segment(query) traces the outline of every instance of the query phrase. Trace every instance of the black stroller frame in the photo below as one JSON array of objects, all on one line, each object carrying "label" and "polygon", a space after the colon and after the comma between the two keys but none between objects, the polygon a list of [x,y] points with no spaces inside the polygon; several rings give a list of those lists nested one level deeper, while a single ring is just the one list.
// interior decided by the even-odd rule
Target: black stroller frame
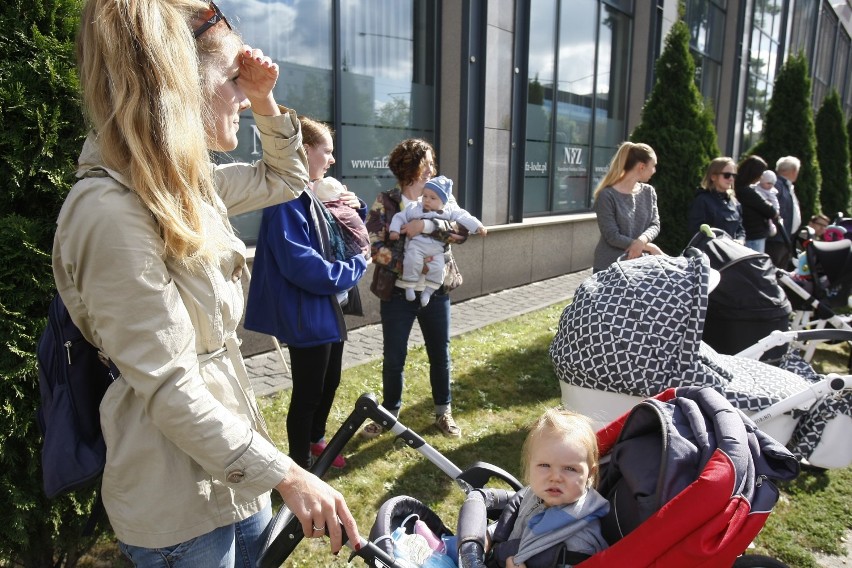
[{"label": "black stroller frame", "polygon": [[[485,487],[488,482],[494,479],[503,481],[516,491],[522,488],[522,484],[510,473],[494,465],[484,462],[476,462],[463,470],[429,444],[418,434],[407,427],[396,417],[378,403],[375,395],[370,393],[359,396],[352,411],[332,438],[325,449],[309,470],[320,478],[328,471],[336,457],[367,420],[372,420],[402,440],[409,447],[416,450],[457,483],[466,495]],[[258,568],[278,568],[304,537],[300,521],[283,504],[267,528],[264,537],[264,547],[258,564]],[[373,566],[399,567],[388,550],[362,537],[358,551],[351,542],[346,543],[353,551],[349,559],[359,556]]]}]

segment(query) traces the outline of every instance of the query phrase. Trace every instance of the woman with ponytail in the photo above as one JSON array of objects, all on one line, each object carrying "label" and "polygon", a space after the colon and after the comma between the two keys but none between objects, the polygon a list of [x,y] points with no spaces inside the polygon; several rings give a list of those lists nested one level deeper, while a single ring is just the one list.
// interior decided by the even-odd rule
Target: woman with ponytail
[{"label": "woman with ponytail", "polygon": [[594,191],[594,207],[600,232],[600,239],[594,252],[593,271],[597,272],[605,269],[622,255],[629,259],[637,258],[644,253],[661,254],[660,249],[652,243],[661,230],[655,189],[647,183],[656,170],[657,159],[652,147],[642,143],[623,142],[610,163],[607,173]]},{"label": "woman with ponytail", "polygon": [[[308,182],[299,121],[294,111],[277,105],[273,95],[279,67],[259,50],[244,44],[215,4],[197,0],[86,0],[76,47],[84,107],[92,129],[82,148],[76,182],[59,213],[53,253],[53,270],[59,293],[83,335],[106,354],[121,372],[100,403],[100,418],[108,453],[100,493],[121,550],[137,566],[208,567],[255,566],[262,545],[261,536],[271,517],[271,490],[276,488],[308,537],[330,536],[333,553],[342,547],[342,524],[351,542],[360,542],[356,524],[341,494],[298,466],[272,443],[249,382],[235,332],[243,311],[242,276],[246,260],[246,247],[235,235],[227,217],[298,198]],[[263,147],[262,161],[214,166],[209,152],[235,149],[241,111],[252,108]]]}]

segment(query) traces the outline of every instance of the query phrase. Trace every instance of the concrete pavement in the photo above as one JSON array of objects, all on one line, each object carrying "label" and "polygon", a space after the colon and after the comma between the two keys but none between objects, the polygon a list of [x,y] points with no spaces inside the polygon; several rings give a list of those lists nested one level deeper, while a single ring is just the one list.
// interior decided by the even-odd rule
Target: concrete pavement
[{"label": "concrete pavement", "polygon": [[[546,307],[558,302],[567,302],[581,282],[591,275],[591,268],[538,282],[501,291],[452,304],[451,313],[451,337],[459,335],[491,324]],[[285,370],[278,353],[273,350],[246,358],[246,364],[256,395],[264,397],[292,386],[289,370]],[[382,354],[382,331],[379,323],[350,330],[348,340],[345,344],[343,358],[343,369],[380,359]],[[409,341],[409,348],[423,344],[419,326],[415,325]],[[285,346],[282,350],[289,369],[289,356]]]}]

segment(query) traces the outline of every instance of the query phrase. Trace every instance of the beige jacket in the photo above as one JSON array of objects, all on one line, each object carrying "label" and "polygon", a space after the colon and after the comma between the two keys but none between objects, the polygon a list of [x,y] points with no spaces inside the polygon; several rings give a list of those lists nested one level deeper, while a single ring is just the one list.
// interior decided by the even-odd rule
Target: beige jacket
[{"label": "beige jacket", "polygon": [[53,253],[53,270],[58,289],[72,317],[87,339],[108,354],[122,374],[109,388],[100,406],[101,422],[107,446],[107,461],[102,483],[103,502],[116,535],[124,543],[145,547],[161,547],[176,544],[248,517],[270,503],[270,490],[286,476],[292,461],[271,444],[240,354],[235,332],[243,311],[244,296],[240,276],[245,265],[245,246],[233,233],[226,216],[245,212],[296,198],[308,182],[300,128],[295,112],[282,108],[282,117],[255,116],[263,147],[263,159],[253,164],[231,164],[215,167],[215,179],[221,200],[206,211],[208,229],[227,242],[229,249],[217,266],[209,265],[195,273],[165,259],[156,221],[127,185],[128,179],[102,165],[95,137],[88,137],[79,160],[78,178],[60,212]]}]

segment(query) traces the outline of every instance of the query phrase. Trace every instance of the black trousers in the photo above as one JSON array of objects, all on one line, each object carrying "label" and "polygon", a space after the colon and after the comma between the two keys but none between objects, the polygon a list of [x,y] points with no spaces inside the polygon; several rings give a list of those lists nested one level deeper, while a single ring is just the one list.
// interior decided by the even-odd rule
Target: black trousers
[{"label": "black trousers", "polygon": [[289,455],[300,467],[307,468],[310,462],[310,444],[318,442],[324,438],[327,420],[340,382],[343,348],[343,341],[305,348],[288,347],[293,384],[291,399],[287,417],[287,427]]}]

